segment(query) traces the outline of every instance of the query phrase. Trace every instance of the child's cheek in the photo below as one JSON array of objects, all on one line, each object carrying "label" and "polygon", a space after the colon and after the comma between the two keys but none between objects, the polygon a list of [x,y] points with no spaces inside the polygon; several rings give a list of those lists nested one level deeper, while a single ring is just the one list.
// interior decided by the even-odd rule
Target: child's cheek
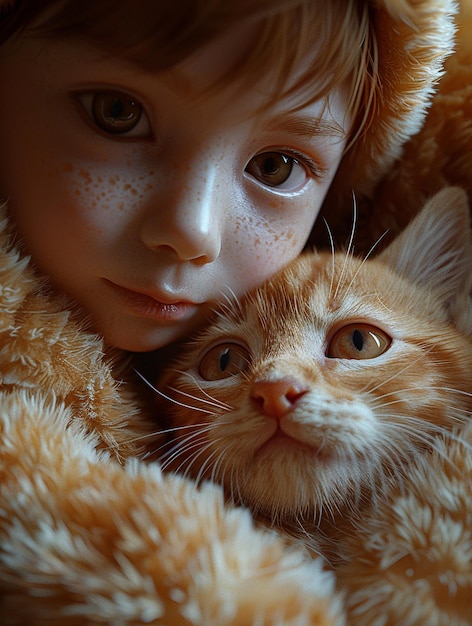
[{"label": "child's cheek", "polygon": [[279,228],[278,224],[259,216],[242,216],[235,226],[236,230],[235,235],[235,243],[241,242],[244,247],[248,246],[262,254],[266,254],[269,250],[273,252],[275,246],[278,251],[281,252],[294,246],[294,234],[293,230],[288,224],[286,228]]},{"label": "child's cheek", "polygon": [[154,190],[153,183],[154,175],[152,171],[142,172],[138,174],[133,170],[107,168],[102,165],[98,168],[78,167],[68,163],[64,168],[69,186],[69,195],[71,199],[72,211],[95,227],[110,227],[110,219],[118,222],[122,219],[135,215],[146,204]]},{"label": "child's cheek", "polygon": [[[302,249],[306,238],[306,232],[298,233],[296,228],[287,220],[277,220],[273,221],[259,215],[243,215],[235,225],[234,232],[233,248],[236,258],[239,253],[239,261],[234,266],[237,270],[233,276],[233,283],[235,288],[242,292],[261,283],[298,255]],[[242,263],[245,267],[242,272]]]}]

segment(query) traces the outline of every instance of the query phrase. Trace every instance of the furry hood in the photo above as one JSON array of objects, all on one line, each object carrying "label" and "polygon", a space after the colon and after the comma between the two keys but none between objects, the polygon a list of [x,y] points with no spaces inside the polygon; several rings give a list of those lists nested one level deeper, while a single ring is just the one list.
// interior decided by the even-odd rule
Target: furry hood
[{"label": "furry hood", "polygon": [[443,62],[453,49],[455,27],[453,18],[457,12],[456,0],[367,0],[371,6],[373,27],[372,36],[378,52],[377,75],[374,106],[370,124],[363,135],[346,154],[336,177],[327,201],[333,209],[338,208],[348,199],[349,205],[353,190],[359,195],[368,195],[375,184],[399,156],[404,143],[420,130],[438,81],[443,72]]}]

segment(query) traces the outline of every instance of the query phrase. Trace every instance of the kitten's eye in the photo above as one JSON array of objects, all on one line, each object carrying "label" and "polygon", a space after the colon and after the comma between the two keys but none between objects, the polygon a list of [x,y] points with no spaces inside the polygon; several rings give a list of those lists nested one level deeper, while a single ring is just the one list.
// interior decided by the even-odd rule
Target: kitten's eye
[{"label": "kitten's eye", "polygon": [[232,343],[222,343],[212,348],[203,356],[198,369],[200,375],[204,380],[211,381],[221,380],[238,374],[246,370],[250,361],[249,351],[240,344]]},{"label": "kitten's eye", "polygon": [[263,185],[285,191],[295,191],[305,183],[308,178],[307,168],[294,157],[280,152],[272,151],[258,154],[252,158],[246,166],[245,171]]},{"label": "kitten's eye", "polygon": [[391,338],[382,330],[372,325],[360,323],[361,324],[350,324],[338,330],[332,338],[328,346],[327,355],[330,358],[347,359],[372,359],[377,357],[384,353],[389,347],[391,343]]},{"label": "kitten's eye", "polygon": [[115,91],[102,91],[98,92],[82,93],[78,95],[79,103],[91,122],[103,131],[109,134],[131,137],[149,137],[151,133],[150,123],[141,103],[131,95]]}]

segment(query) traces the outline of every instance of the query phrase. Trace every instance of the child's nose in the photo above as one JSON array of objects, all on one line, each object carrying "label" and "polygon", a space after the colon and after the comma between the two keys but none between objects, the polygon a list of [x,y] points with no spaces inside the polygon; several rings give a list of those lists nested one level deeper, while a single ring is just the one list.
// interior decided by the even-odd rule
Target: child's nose
[{"label": "child's nose", "polygon": [[186,175],[181,177],[169,176],[169,180],[157,190],[153,209],[146,215],[141,228],[141,236],[144,243],[148,248],[158,251],[172,252],[181,261],[192,261],[203,264],[212,262],[218,257],[221,249],[221,241],[224,224],[224,204],[221,194],[217,167],[208,167],[204,172],[200,171],[192,174],[192,166],[190,165],[185,169]]}]

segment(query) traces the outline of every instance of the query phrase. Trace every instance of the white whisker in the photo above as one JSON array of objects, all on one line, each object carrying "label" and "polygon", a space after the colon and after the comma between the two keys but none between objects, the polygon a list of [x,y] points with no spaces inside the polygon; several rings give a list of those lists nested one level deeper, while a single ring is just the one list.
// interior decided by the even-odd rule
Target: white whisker
[{"label": "white whisker", "polygon": [[344,286],[345,277],[349,263],[354,252],[354,247],[353,245],[356,227],[357,225],[357,201],[353,192],[353,221],[347,248],[340,275],[333,298],[335,300],[337,297],[340,290]]},{"label": "white whisker", "polygon": [[188,372],[177,370],[177,373],[188,378],[195,386],[208,400],[204,400],[204,399],[198,396],[189,393],[177,388],[173,387],[169,387],[170,390],[180,394],[191,399],[194,399],[201,403],[208,404],[217,408],[229,411],[233,409],[231,406],[217,399],[212,396],[202,388],[200,383],[196,379],[190,372]]},{"label": "white whisker", "polygon": [[331,256],[331,274],[329,292],[331,298],[333,291],[334,282],[335,274],[335,245],[333,235],[328,223],[324,217],[323,219],[324,223],[327,230],[330,244]]},{"label": "white whisker", "polygon": [[377,246],[379,245],[383,238],[387,235],[388,231],[385,231],[377,240],[371,247],[363,259],[353,275],[349,283],[346,288],[346,292],[349,293],[354,284],[355,281],[365,264],[368,260],[374,251]]},{"label": "white whisker", "polygon": [[177,426],[168,428],[163,428],[152,432],[127,439],[127,443],[135,443],[137,442],[155,438],[159,436],[165,435],[176,432],[196,428],[201,428],[207,425],[209,423],[203,423],[201,424],[194,424],[181,426]]},{"label": "white whisker", "polygon": [[[220,457],[222,456],[222,452],[216,447],[208,457],[205,460],[200,467],[195,479],[198,485],[200,483],[206,472],[208,467],[211,465],[213,467],[212,472],[213,482],[220,482],[215,480],[215,473],[214,475],[215,469],[214,458],[215,456]],[[212,442],[213,444],[216,442]]]},{"label": "white whisker", "polygon": [[[193,437],[192,436],[180,443],[174,446],[166,453],[160,459],[163,469],[167,469],[170,465],[174,464],[179,457],[184,456],[182,461],[175,471],[180,472],[183,466],[191,459],[195,460],[199,455],[203,453],[202,443],[206,441],[203,437],[200,437],[200,433],[195,433]],[[192,450],[196,450],[197,454],[192,453],[191,457],[187,454]]]},{"label": "white whisker", "polygon": [[[202,480],[201,471],[201,465],[196,478],[194,477],[194,473],[190,473],[191,469],[195,462],[207,452],[212,447],[212,443],[208,442],[199,449],[198,453],[194,455],[191,459],[187,459],[183,461],[183,463],[179,466],[178,471],[180,471],[185,462],[191,460],[185,467],[184,475],[193,477],[197,483]],[[214,451],[210,457],[216,452]],[[205,465],[205,461],[202,465]]]},{"label": "white whisker", "polygon": [[228,314],[231,318],[239,316],[243,313],[240,299],[238,297],[234,291],[228,286],[226,286],[227,293],[221,290],[220,289],[220,293],[223,299],[218,302],[218,308],[214,309],[214,313],[216,313],[219,318],[225,320]]},{"label": "white whisker", "polygon": [[207,414],[212,415],[213,411],[197,407],[180,402],[168,395],[163,392],[156,387],[142,374],[137,369],[133,368],[136,374],[145,382],[148,387],[158,395],[164,399],[183,408],[187,408],[192,410],[201,412]]},{"label": "white whisker", "polygon": [[369,387],[369,382],[360,390],[361,394],[367,391],[370,394],[372,394],[383,386],[389,383],[395,379],[415,365],[421,360],[425,358],[433,349],[432,345],[427,351],[422,353],[414,360],[410,362],[404,367],[400,370],[395,372],[388,378],[382,381],[373,387]]}]

